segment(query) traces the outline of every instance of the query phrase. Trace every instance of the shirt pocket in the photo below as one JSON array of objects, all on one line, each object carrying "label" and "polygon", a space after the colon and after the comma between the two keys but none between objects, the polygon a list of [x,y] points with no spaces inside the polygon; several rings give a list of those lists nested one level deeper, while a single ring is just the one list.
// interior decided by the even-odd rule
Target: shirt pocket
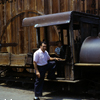
[{"label": "shirt pocket", "polygon": [[44,56],[40,54],[39,57],[39,59],[43,59],[44,57]]}]

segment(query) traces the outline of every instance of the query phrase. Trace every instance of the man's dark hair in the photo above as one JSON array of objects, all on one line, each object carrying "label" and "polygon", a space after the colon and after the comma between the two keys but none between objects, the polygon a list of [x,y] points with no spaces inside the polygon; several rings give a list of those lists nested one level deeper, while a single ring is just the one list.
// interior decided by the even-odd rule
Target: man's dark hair
[{"label": "man's dark hair", "polygon": [[46,41],[42,41],[44,42],[40,42],[40,46],[42,46],[42,43],[47,44]]},{"label": "man's dark hair", "polygon": [[58,42],[59,43],[63,44],[62,43],[61,41],[57,41],[56,43],[58,46]]}]

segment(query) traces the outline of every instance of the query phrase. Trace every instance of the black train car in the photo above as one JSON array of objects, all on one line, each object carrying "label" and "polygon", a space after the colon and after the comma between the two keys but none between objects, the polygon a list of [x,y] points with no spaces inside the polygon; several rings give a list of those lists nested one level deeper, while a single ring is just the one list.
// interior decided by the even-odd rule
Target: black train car
[{"label": "black train car", "polygon": [[[23,21],[23,26],[33,26],[36,28],[37,38],[37,44],[39,45],[41,33],[40,30],[41,27],[44,27],[45,33],[45,39],[47,43],[47,49],[49,52],[50,42],[48,38],[48,27],[52,26],[56,26],[60,31],[59,39],[60,39],[62,43],[65,48],[64,61],[59,61],[64,64],[63,65],[64,75],[63,74],[62,78],[55,78],[57,79],[52,81],[62,82],[75,83],[80,81],[81,80],[88,80],[92,82],[95,82],[95,80],[98,80],[99,83],[100,71],[100,39],[99,35],[100,29],[100,17],[98,16],[80,12],[74,11],[67,11],[69,12],[64,12],[60,13],[45,15],[36,17],[32,17],[24,18]],[[67,40],[65,41],[67,44],[68,45],[64,45],[64,38],[63,34],[64,30],[67,30]],[[49,79],[44,79],[47,80]]]},{"label": "black train car", "polygon": [[[48,37],[51,38],[49,37],[48,28],[51,26],[56,26],[59,31],[59,39],[62,43],[63,45],[64,53],[60,53],[63,58],[64,59],[55,63],[57,63],[56,68],[60,67],[59,68],[59,70],[55,71],[55,73],[56,79],[54,79],[51,81],[57,82],[61,82],[68,83],[68,85],[66,85],[66,87],[68,86],[68,89],[70,89],[70,83],[75,83],[84,82],[80,80],[85,80],[86,84],[87,84],[94,86],[98,86],[96,85],[100,83],[99,75],[100,76],[100,50],[99,43],[100,45],[100,33],[99,35],[100,29],[100,17],[98,16],[93,15],[75,11],[67,11],[69,12],[64,12],[60,13],[45,15],[41,16],[24,18],[23,21],[23,26],[33,26],[36,28],[37,40],[37,48],[33,50],[35,50],[40,47],[39,46],[41,33],[40,30],[41,27],[44,27],[44,36],[47,43],[47,48],[48,52],[50,50],[50,46],[52,43],[52,41],[49,41]],[[0,53],[0,76],[1,74],[0,80],[7,80],[5,81],[11,85],[12,85],[14,81],[22,82],[24,87],[27,87],[31,84],[26,84],[29,83],[34,83],[35,74],[32,74],[34,73],[33,64],[32,66],[33,57],[32,59],[33,55],[31,54],[21,54],[17,55],[8,53]],[[26,71],[22,71],[26,69],[32,71],[32,73],[28,73]],[[67,39],[65,39],[64,35],[65,31],[67,35],[66,36]],[[45,78],[45,81],[50,81],[49,79]],[[49,54],[52,56],[55,56],[54,52],[53,54]],[[60,76],[56,75],[60,72]],[[17,73],[16,71],[17,69]],[[92,81],[92,85],[91,83]]]}]

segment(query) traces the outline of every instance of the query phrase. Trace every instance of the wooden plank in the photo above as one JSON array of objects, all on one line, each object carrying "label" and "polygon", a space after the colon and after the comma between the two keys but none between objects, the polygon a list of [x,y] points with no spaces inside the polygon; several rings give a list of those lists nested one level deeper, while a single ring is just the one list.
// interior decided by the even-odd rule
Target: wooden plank
[{"label": "wooden plank", "polygon": [[84,0],[85,4],[85,14],[87,11],[87,0]]},{"label": "wooden plank", "polygon": [[[49,7],[49,12],[52,13],[56,13],[60,12],[61,9],[60,4],[61,0],[50,0],[49,3],[50,4]],[[48,30],[49,34],[48,32],[49,36],[49,40],[51,41],[55,41],[59,40],[58,37],[57,32],[56,34],[57,30],[56,32],[55,27],[49,27],[49,32]],[[56,47],[54,46],[50,46],[50,51],[49,49],[50,53],[54,52],[54,51]]]},{"label": "wooden plank", "polygon": [[58,5],[57,3],[58,7],[58,11],[59,13],[61,8],[60,5],[61,0],[58,0]]},{"label": "wooden plank", "polygon": [[[15,30],[16,30],[15,27],[16,29],[15,25],[15,21],[12,21],[11,24],[11,29],[12,41],[11,39],[12,43],[16,43],[16,42],[15,39],[16,41]],[[13,1],[11,4],[11,17],[15,16],[15,3]],[[16,47],[12,47],[12,53],[14,53],[14,48]]]},{"label": "wooden plank", "polygon": [[29,0],[24,0],[24,10],[28,10],[29,8]]},{"label": "wooden plank", "polygon": [[98,63],[75,63],[75,66],[92,66],[96,67],[96,66],[100,67],[100,64]]},{"label": "wooden plank", "polygon": [[48,81],[59,82],[63,82],[72,83],[76,83],[81,81],[79,80],[73,80],[73,81],[65,79],[61,78],[63,79],[60,78],[58,78],[54,80],[46,79],[44,79],[44,81]]},{"label": "wooden plank", "polygon": [[[24,33],[23,29],[20,29],[19,32],[19,53],[24,53],[24,41],[25,43],[24,38]],[[21,21],[21,20],[20,19],[20,21]]]},{"label": "wooden plank", "polygon": [[36,10],[44,14],[44,0],[36,0],[36,8],[37,6]]},{"label": "wooden plank", "polygon": [[[36,40],[36,30],[33,26],[32,28],[31,26],[30,31],[31,43],[31,48],[29,49],[34,50],[32,49],[37,47]],[[35,16],[37,15],[32,15]],[[32,52],[32,51],[31,50],[31,52]]]},{"label": "wooden plank", "polygon": [[27,54],[11,54],[11,59],[10,63],[11,61],[10,66],[14,67],[12,66],[16,66],[16,68],[12,68],[12,70],[19,72],[23,72],[24,70],[24,68],[17,68],[17,66],[19,66],[23,67],[27,64],[26,63]]},{"label": "wooden plank", "polygon": [[70,6],[71,8],[70,2],[71,4],[71,0],[68,0],[68,11],[71,11]]},{"label": "wooden plank", "polygon": [[[52,6],[53,1],[51,0],[48,1],[49,6],[48,11],[49,9],[49,14],[52,14],[53,11]],[[52,35],[52,27],[48,27],[48,33],[50,38],[48,39],[51,41],[52,41],[52,37],[51,39]],[[52,53],[53,51],[52,50],[52,46],[50,46],[49,52]]]},{"label": "wooden plank", "polygon": [[91,6],[92,2],[92,0],[90,1],[91,0],[86,0],[85,4],[86,6],[86,13],[90,13],[93,14]]},{"label": "wooden plank", "polygon": [[[18,18],[17,16],[14,20],[15,24],[14,22],[15,29],[14,27],[15,30],[13,30],[15,35],[15,42],[18,43],[19,42],[18,39]],[[18,1],[16,0],[14,4],[14,8],[15,14],[16,16],[18,12]],[[18,50],[19,48],[18,49],[19,44],[14,48],[14,54],[16,54],[20,51]]]},{"label": "wooden plank", "polygon": [[[17,46],[16,47],[12,47],[12,53],[13,53],[17,54],[18,52],[18,45],[19,45],[17,39],[17,24],[18,22],[17,17],[13,19],[11,23],[12,34],[11,32],[12,36],[12,42],[14,42],[18,44]],[[17,15],[18,11],[17,13],[18,8],[17,3],[18,5],[18,0],[14,1],[11,3],[11,9],[12,17],[11,15],[12,18]]]},{"label": "wooden plank", "polygon": [[[28,40],[28,27],[24,27],[24,53],[28,53],[29,52],[28,49],[28,43],[29,45]],[[27,0],[24,0],[24,10],[28,10],[28,6],[26,6],[27,4]],[[24,19],[26,17],[28,17],[28,13],[25,13],[24,15]]]},{"label": "wooden plank", "polygon": [[[24,53],[24,47],[25,43],[24,38],[24,28],[22,26],[22,21],[24,17],[24,14],[22,14],[18,16],[18,27],[17,25],[18,29],[18,33],[19,47],[19,53]],[[23,0],[21,1],[19,0],[20,6],[18,4],[18,14],[20,10],[21,13],[22,12],[24,8],[24,2]],[[25,3],[29,4],[28,3],[28,1],[25,1]],[[28,7],[28,6],[27,5],[27,7]],[[20,8],[20,9],[19,10],[19,8]],[[28,34],[28,33],[27,32],[27,34]]]},{"label": "wooden plank", "polygon": [[60,5],[57,7],[61,9],[60,10],[59,12],[64,12],[65,11],[64,4],[64,0],[60,0]]},{"label": "wooden plank", "polygon": [[50,0],[48,1],[49,5],[49,14],[52,14],[52,0]]},{"label": "wooden plank", "polygon": [[22,0],[18,0],[18,6],[17,4],[18,8],[18,12],[21,12],[22,10]]},{"label": "wooden plank", "polygon": [[[28,27],[28,52],[30,52],[30,47],[31,43],[30,45],[31,40],[30,42],[31,37],[30,36],[30,27]],[[27,0],[28,9],[27,7],[28,11],[30,7],[29,6],[30,3],[29,0]],[[28,12],[28,17],[30,17],[30,14]]]},{"label": "wooden plank", "polygon": [[93,14],[97,14],[95,13],[96,5],[96,0],[92,0],[90,3],[90,7],[89,10],[90,8],[90,13]]},{"label": "wooden plank", "polygon": [[7,6],[6,8],[7,3],[4,3],[3,7],[4,5],[3,9],[4,7],[3,11],[4,9],[4,25],[6,25],[6,10]]},{"label": "wooden plank", "polygon": [[[33,25],[32,27],[31,25],[30,30],[30,52],[32,52],[32,49],[37,47],[36,40],[36,30]],[[32,3],[29,5],[31,5],[30,7],[31,10],[35,11],[37,8],[36,2],[38,1],[34,0],[33,2],[33,0],[29,3]],[[32,13],[28,15],[31,17],[33,16],[37,16],[37,15]],[[33,6],[35,7],[31,7],[32,6]]]},{"label": "wooden plank", "polygon": [[[35,49],[37,47],[36,40],[36,30],[33,25],[32,27],[31,25],[30,30],[30,49],[31,53],[34,47]],[[36,10],[36,0],[31,0],[30,3],[30,9],[34,11]],[[38,16],[35,14],[30,14],[30,16]]]},{"label": "wooden plank", "polygon": [[[77,0],[77,11],[80,11],[81,13],[81,0]],[[74,4],[75,6],[75,3]]]},{"label": "wooden plank", "polygon": [[[8,3],[7,1],[6,5],[6,9],[7,13],[6,16],[7,14],[6,19],[7,19],[6,22],[10,19],[11,19],[11,3]],[[11,43],[12,38],[11,33],[11,23],[10,23],[7,28],[7,42],[10,43]],[[7,47],[7,51],[11,53],[12,53],[12,47]]]},{"label": "wooden plank", "polygon": [[[36,5],[37,5],[37,9],[36,10],[44,14],[44,0],[37,0]],[[41,31],[40,35],[41,33],[40,37],[40,41],[43,41],[44,37],[44,28],[40,28],[40,33]]]},{"label": "wooden plank", "polygon": [[[25,27],[24,30],[24,53],[28,53],[28,27]],[[25,16],[26,18],[26,15]]]},{"label": "wooden plank", "polygon": [[[18,36],[17,34],[18,42],[19,45],[18,46],[19,50],[18,48],[19,52],[20,53],[24,53],[24,41],[25,43],[24,38],[24,30],[22,26],[22,19],[24,18],[24,14],[22,14],[18,16],[17,21],[18,21],[17,24],[18,22],[17,30],[18,28],[17,32]],[[23,9],[24,5],[24,4],[23,0],[18,0],[18,6],[17,4],[18,8],[18,13],[23,11],[24,7]],[[28,3],[28,2],[27,1],[27,3]]]},{"label": "wooden plank", "polygon": [[0,36],[1,38],[2,30],[2,19],[3,21],[2,16],[3,16],[2,13],[3,9],[2,11],[2,4],[0,4]]},{"label": "wooden plank", "polygon": [[[2,18],[3,16],[2,21],[2,31],[3,29],[6,24],[6,3],[5,3],[3,4],[2,5]],[[2,43],[6,42],[5,41],[5,37],[3,35],[2,39]],[[5,48],[1,48],[1,52],[4,52],[5,50]],[[5,33],[6,35],[6,32]]]},{"label": "wooden plank", "polygon": [[10,53],[0,53],[0,65],[3,66],[9,66],[10,64]]},{"label": "wooden plank", "polygon": [[45,39],[44,32],[44,28],[40,28],[40,35],[41,33],[40,37],[40,41],[43,41]]},{"label": "wooden plank", "polygon": [[36,4],[35,6],[36,3],[36,0],[29,0],[29,9],[34,11],[35,9]]},{"label": "wooden plank", "polygon": [[77,11],[77,6],[78,0],[74,0],[74,2],[75,6],[74,4],[74,10]]},{"label": "wooden plank", "polygon": [[70,0],[69,3],[69,10],[72,11],[73,9],[73,5],[74,7],[73,2],[73,0]]},{"label": "wooden plank", "polygon": [[[24,49],[25,51],[23,52],[28,53],[29,51],[29,44],[30,46],[29,38],[30,40],[29,34],[31,34],[27,32],[29,32],[29,27],[24,27],[24,41],[25,45],[24,43]],[[29,0],[24,0],[24,10],[29,10]],[[24,17],[28,17],[28,13],[25,13]],[[26,7],[26,5],[27,5],[27,6]]]},{"label": "wooden plank", "polygon": [[[21,51],[21,40],[22,42],[21,37],[21,33],[22,35],[21,31],[20,26],[21,28],[20,19],[21,21],[21,16],[18,16],[16,19],[16,33],[17,39],[16,40],[18,43],[18,50],[17,48],[18,52],[17,50],[18,55],[19,53],[23,53]],[[19,0],[15,3],[17,3],[16,6],[16,16],[17,14],[18,13],[22,11],[22,0]]]},{"label": "wooden plank", "polygon": [[68,1],[70,0],[64,0],[65,10],[66,11],[68,11]]},{"label": "wooden plank", "polygon": [[66,66],[65,64],[65,79],[70,80],[70,66]]},{"label": "wooden plank", "polygon": [[48,14],[49,12],[49,4],[48,0],[44,0],[44,14]]},{"label": "wooden plank", "polygon": [[4,7],[3,9],[4,6],[1,2],[0,7],[0,40],[1,42],[1,37],[3,28],[4,22]]},{"label": "wooden plank", "polygon": [[[17,54],[21,53],[19,51],[19,27],[18,29],[19,23],[19,17],[16,17],[15,21],[16,19],[16,24],[15,22],[16,26],[15,24],[16,28],[16,31],[15,29],[16,35],[16,41],[18,44],[17,49],[16,47],[17,51]],[[16,16],[18,13],[18,0],[16,0],[15,8]]]},{"label": "wooden plank", "polygon": [[96,9],[95,7],[94,11],[97,16],[99,13],[98,9],[99,7],[99,0],[94,1],[96,2]]},{"label": "wooden plank", "polygon": [[81,12],[85,12],[85,10],[84,7],[85,9],[84,4],[84,0],[81,0]]},{"label": "wooden plank", "polygon": [[26,60],[27,54],[11,54],[11,65],[9,66],[25,66],[26,64]]},{"label": "wooden plank", "polygon": [[60,7],[58,5],[59,1],[57,0],[52,0],[52,13],[56,13],[59,12],[58,8]]}]

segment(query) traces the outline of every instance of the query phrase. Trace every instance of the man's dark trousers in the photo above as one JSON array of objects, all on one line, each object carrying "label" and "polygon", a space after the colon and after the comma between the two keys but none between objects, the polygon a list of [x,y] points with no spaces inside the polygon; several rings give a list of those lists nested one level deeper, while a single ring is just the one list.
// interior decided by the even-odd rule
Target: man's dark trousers
[{"label": "man's dark trousers", "polygon": [[[48,69],[50,71],[54,68],[50,65],[52,64],[47,64],[49,65],[41,66],[37,66],[40,73],[40,77],[39,79],[36,75],[36,80],[34,86],[34,88],[35,96],[38,97],[42,96],[42,92],[44,81],[45,74]],[[50,72],[51,75],[50,76],[53,74],[51,73]],[[54,71],[53,72],[54,74]]]}]

